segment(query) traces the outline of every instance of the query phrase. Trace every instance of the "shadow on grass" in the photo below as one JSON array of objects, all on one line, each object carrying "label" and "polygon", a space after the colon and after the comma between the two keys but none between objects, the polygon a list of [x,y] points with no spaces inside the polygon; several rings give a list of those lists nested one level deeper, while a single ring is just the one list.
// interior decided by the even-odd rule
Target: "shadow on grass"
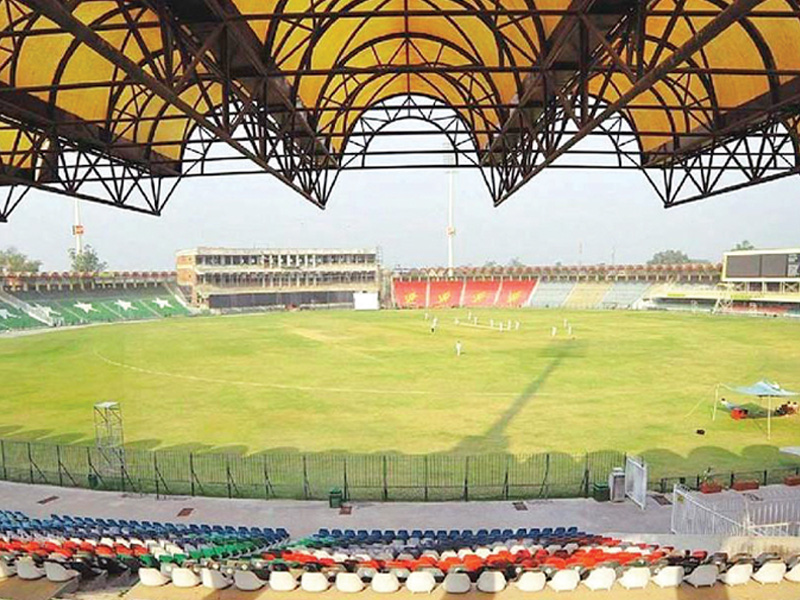
[{"label": "shadow on grass", "polygon": [[499,453],[507,452],[509,445],[508,437],[505,433],[508,427],[519,414],[531,401],[550,376],[557,370],[565,358],[571,357],[580,351],[580,346],[570,341],[552,343],[545,348],[541,355],[552,358],[536,378],[531,381],[521,393],[491,426],[487,431],[480,435],[464,437],[451,452],[457,454],[475,454],[488,452]]}]

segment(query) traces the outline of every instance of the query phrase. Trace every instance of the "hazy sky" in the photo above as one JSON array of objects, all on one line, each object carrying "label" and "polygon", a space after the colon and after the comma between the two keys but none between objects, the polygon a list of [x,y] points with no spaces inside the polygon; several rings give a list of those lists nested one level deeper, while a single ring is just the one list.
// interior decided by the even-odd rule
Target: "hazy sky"
[{"label": "hazy sky", "polygon": [[[515,257],[530,264],[611,262],[614,247],[617,263],[645,262],[657,250],[679,247],[693,257],[720,260],[722,252],[744,238],[762,247],[800,246],[798,189],[796,177],[665,211],[642,175],[634,171],[590,171],[550,170],[536,178],[500,208],[494,209],[477,171],[460,171],[456,177],[456,264],[480,265],[490,259],[503,263]],[[327,210],[320,211],[267,175],[182,181],[161,219],[83,202],[82,210],[87,242],[94,246],[113,269],[173,269],[175,250],[201,245],[296,247],[382,247],[385,264],[407,266],[440,265],[446,263],[447,174],[443,171],[353,171],[342,174]],[[12,245],[43,261],[45,270],[68,269],[67,249],[71,246],[72,200],[65,197],[32,191],[5,225],[0,225],[0,247]]]}]

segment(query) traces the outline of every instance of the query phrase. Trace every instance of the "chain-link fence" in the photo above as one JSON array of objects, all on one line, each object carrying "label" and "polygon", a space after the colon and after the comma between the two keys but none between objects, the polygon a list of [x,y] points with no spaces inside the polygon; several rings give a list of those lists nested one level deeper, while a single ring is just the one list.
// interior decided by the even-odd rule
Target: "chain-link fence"
[{"label": "chain-link fence", "polygon": [[[62,445],[0,439],[0,478],[10,481],[165,495],[188,495],[253,498],[326,499],[331,489],[339,488],[346,499],[388,501],[490,500],[575,497],[586,497],[592,493],[594,484],[606,484],[611,469],[625,466],[626,455],[620,452],[604,451],[575,455],[561,453],[464,455],[448,454],[409,455],[397,454],[297,453],[268,453],[246,455],[137,450],[107,450],[77,445]],[[757,479],[764,484],[781,482],[785,476],[800,472],[799,466],[780,466],[759,471],[720,475],[720,480]],[[651,470],[649,485],[651,491],[671,492],[675,482],[693,488],[700,487],[702,474],[663,477]]]},{"label": "chain-link fence", "polygon": [[310,453],[269,453],[246,455],[133,450],[113,451],[84,446],[0,440],[0,478],[11,481],[145,493],[255,498],[326,499],[331,489],[338,488],[350,500],[411,500],[420,501],[573,497],[589,495],[593,483],[606,481],[611,468],[624,465],[625,455],[617,452],[597,452],[574,456],[561,453],[463,455],[432,454],[428,455]]}]

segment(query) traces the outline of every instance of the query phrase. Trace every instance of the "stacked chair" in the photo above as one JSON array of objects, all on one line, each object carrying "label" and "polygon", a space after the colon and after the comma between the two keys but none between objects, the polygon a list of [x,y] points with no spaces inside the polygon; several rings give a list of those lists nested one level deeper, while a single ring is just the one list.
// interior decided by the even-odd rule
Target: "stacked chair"
[{"label": "stacked chair", "polygon": [[510,587],[529,594],[547,590],[568,592],[581,587],[594,591],[663,587],[762,584],[800,584],[800,555],[785,560],[771,553],[756,557],[680,550],[667,546],[628,543],[622,540],[580,531],[577,527],[459,530],[320,530],[314,535],[292,541],[284,529],[85,518],[53,515],[48,519],[32,519],[19,512],[0,511],[0,580],[14,576],[22,580],[47,579],[54,582],[74,582],[84,587],[99,582],[109,586],[118,579],[128,584],[136,574],[143,586],[199,587],[216,590],[232,587],[244,591],[271,590],[315,595],[330,590],[355,594],[367,589],[380,594],[400,592],[427,594],[441,588],[445,593],[458,595],[476,591],[498,595]]},{"label": "stacked chair", "polygon": [[[289,539],[288,531],[281,528],[240,527],[200,524],[167,523],[53,515],[48,519],[35,519],[15,511],[0,511],[0,580],[14,576],[24,580],[47,579],[53,582],[77,582],[86,587],[91,583],[105,582],[112,579],[125,582],[138,575],[144,585],[163,585],[170,582],[179,587],[189,587],[202,584],[214,588],[225,587],[233,582],[232,574],[227,575],[211,565],[230,560],[246,560],[278,547]],[[209,565],[208,573],[198,567]]]},{"label": "stacked chair", "polygon": [[510,587],[533,593],[548,589],[559,592],[584,588],[594,591],[613,590],[616,586],[627,589],[644,589],[651,585],[666,588],[684,586],[740,585],[752,580],[764,584],[800,580],[800,556],[785,562],[775,555],[767,554],[754,558],[744,555],[677,550],[673,547],[634,543],[584,532],[573,526],[541,529],[449,530],[357,530],[321,529],[315,534],[264,553],[259,559],[215,565],[235,587],[241,590],[273,589],[279,591],[297,590],[309,594],[334,590],[345,593],[356,593],[366,589],[386,595],[402,590],[414,594],[428,594],[440,587],[446,594],[462,594],[474,591],[497,594]]}]

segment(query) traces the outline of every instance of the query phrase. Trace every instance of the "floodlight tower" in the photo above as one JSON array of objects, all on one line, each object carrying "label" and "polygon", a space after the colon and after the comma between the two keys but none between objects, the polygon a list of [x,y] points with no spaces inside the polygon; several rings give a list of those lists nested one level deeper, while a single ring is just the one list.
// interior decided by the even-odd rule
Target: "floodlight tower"
[{"label": "floodlight tower", "polygon": [[76,197],[74,201],[74,224],[72,230],[75,241],[75,250],[77,256],[83,253],[83,241],[84,227],[81,222],[80,207],[79,201]]},{"label": "floodlight tower", "polygon": [[454,226],[454,180],[456,159],[455,148],[452,148],[453,152],[447,152],[444,158],[445,164],[449,166],[448,173],[448,225],[446,231],[448,246],[448,276],[452,277],[454,273],[454,252],[453,247],[456,230]]}]

